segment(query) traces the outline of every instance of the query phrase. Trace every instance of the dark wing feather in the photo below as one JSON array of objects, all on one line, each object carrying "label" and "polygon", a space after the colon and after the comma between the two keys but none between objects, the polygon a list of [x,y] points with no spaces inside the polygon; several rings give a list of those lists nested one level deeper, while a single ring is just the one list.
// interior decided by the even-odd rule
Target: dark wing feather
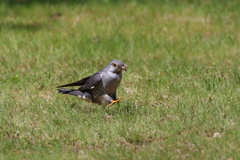
[{"label": "dark wing feather", "polygon": [[58,88],[63,87],[76,86],[82,86],[86,83],[88,79],[90,79],[91,76],[87,76],[89,77],[86,77],[76,82],[75,82],[68,84],[56,87]]},{"label": "dark wing feather", "polygon": [[114,92],[112,96],[111,96],[113,100],[117,100],[116,96],[116,92]]},{"label": "dark wing feather", "polygon": [[102,77],[101,79],[100,73],[97,73],[93,75],[85,82],[87,83],[83,83],[85,84],[78,89],[83,92],[86,91],[87,91],[94,88],[96,86],[101,82],[102,82]]}]

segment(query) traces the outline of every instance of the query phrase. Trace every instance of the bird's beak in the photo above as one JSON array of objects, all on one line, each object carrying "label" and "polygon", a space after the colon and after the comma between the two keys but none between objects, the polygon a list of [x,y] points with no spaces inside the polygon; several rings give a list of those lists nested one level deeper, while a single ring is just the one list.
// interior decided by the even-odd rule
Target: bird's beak
[{"label": "bird's beak", "polygon": [[122,65],[121,69],[127,71],[127,69],[123,66]]}]

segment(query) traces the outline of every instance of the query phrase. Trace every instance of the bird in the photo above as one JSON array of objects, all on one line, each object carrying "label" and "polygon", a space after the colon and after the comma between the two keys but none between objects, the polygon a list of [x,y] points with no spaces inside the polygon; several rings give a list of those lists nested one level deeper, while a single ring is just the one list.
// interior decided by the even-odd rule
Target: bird
[{"label": "bird", "polygon": [[[82,99],[88,102],[93,103],[94,103],[105,106],[111,106],[116,103],[120,101],[122,98],[117,98],[116,96],[116,92],[122,78],[122,72],[123,70],[127,71],[126,65],[122,62],[120,60],[114,59],[113,59],[103,68],[97,72],[90,76],[81,79],[81,80],[71,83],[64,85],[59,86],[57,87],[58,93],[63,94],[65,94],[77,96]],[[76,90],[77,89],[66,89],[62,87],[70,87],[72,86],[79,86],[81,87]]]}]

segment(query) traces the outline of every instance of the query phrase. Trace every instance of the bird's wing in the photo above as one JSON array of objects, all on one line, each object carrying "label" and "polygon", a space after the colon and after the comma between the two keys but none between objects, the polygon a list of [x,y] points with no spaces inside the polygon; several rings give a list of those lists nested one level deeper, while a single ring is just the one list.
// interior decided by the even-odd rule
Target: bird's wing
[{"label": "bird's wing", "polygon": [[85,85],[83,85],[78,89],[83,92],[86,91],[90,90],[94,88],[96,86],[101,82],[102,82],[102,80],[101,73],[98,72],[94,74],[95,75],[90,76],[84,84]]},{"label": "bird's wing", "polygon": [[114,100],[118,99],[116,97],[116,92],[114,92],[112,96],[111,96],[113,100]]},{"label": "bird's wing", "polygon": [[87,76],[89,77],[86,77],[78,81],[68,84],[56,87],[58,88],[63,87],[76,86],[82,86],[86,83],[88,79],[90,79],[91,76]]}]

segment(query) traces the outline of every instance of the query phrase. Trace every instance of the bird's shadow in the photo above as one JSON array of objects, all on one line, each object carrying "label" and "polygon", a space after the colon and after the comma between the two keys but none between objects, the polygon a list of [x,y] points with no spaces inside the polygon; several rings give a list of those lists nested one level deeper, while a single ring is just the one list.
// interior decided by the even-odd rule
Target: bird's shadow
[{"label": "bird's shadow", "polygon": [[105,108],[105,112],[110,115],[120,115],[118,114],[131,115],[136,114],[136,113],[138,110],[138,106],[137,106],[132,102],[128,102],[126,103],[119,104],[121,103],[119,103],[109,108]]},{"label": "bird's shadow", "polygon": [[5,30],[3,29],[12,30],[22,30],[33,31],[37,31],[42,28],[42,24],[37,22],[29,23],[23,23],[7,22],[0,22],[0,30]]},{"label": "bird's shadow", "polygon": [[18,5],[25,5],[27,6],[33,4],[40,4],[44,5],[45,4],[52,5],[56,5],[60,3],[67,5],[72,4],[84,4],[88,2],[88,0],[4,0],[2,1],[6,4],[5,5],[13,6]]},{"label": "bird's shadow", "polygon": [[85,105],[81,106],[78,105],[80,104],[75,103],[71,104],[70,108],[72,109],[76,109],[81,112],[84,113],[88,114],[90,113],[92,114],[96,113],[100,113],[114,116],[117,115],[129,115],[129,116],[144,112],[146,112],[147,111],[145,107],[142,107],[138,106],[133,102],[129,102],[125,103],[118,103],[114,105],[109,107],[103,106],[98,105],[89,103]]}]

